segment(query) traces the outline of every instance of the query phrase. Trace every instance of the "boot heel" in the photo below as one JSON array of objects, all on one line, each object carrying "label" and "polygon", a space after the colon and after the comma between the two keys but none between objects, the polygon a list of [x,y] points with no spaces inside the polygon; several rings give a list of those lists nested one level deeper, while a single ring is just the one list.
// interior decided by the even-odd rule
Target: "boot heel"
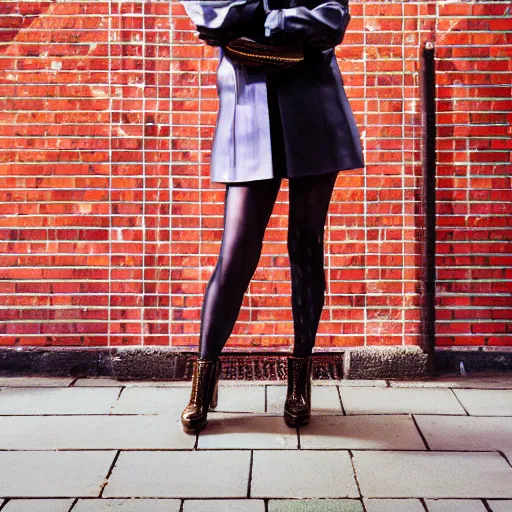
[{"label": "boot heel", "polygon": [[213,410],[217,407],[218,401],[218,380],[217,378],[215,385],[212,398],[210,405],[209,410]]},{"label": "boot heel", "polygon": [[218,394],[219,380],[222,368],[221,367],[221,362],[219,357],[218,362],[218,363],[215,369],[215,381],[213,389],[213,392],[209,407],[209,410],[213,410],[217,407],[218,403]]}]

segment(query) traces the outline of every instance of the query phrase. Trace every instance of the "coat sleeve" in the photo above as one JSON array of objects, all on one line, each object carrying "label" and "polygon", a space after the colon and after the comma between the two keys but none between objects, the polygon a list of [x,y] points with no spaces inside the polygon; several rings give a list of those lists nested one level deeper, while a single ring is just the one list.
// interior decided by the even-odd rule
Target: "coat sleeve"
[{"label": "coat sleeve", "polygon": [[201,38],[207,41],[211,38],[217,42],[226,42],[240,35],[243,35],[245,30],[256,15],[263,15],[262,19],[264,20],[265,12],[263,8],[262,0],[180,0],[187,14],[196,26]]},{"label": "coat sleeve", "polygon": [[304,46],[308,46],[323,50],[335,47],[342,42],[346,29],[351,18],[348,5],[348,0],[330,0],[310,9],[303,6],[271,10],[265,19],[265,34],[269,39],[287,37]]}]

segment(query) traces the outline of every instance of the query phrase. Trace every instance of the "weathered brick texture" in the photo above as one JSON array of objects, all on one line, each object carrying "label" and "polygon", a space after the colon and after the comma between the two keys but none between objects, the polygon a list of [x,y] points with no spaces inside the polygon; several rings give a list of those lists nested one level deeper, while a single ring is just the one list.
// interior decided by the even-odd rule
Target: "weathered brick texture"
[{"label": "weathered brick texture", "polygon": [[[222,233],[224,185],[209,183],[208,159],[218,104],[215,83],[218,50],[199,43],[181,5],[166,1],[1,1],[0,6],[0,306],[1,345],[171,345],[176,347],[197,346],[203,293],[215,264]],[[327,295],[316,346],[323,349],[350,346],[418,344],[419,324],[421,137],[418,73],[421,44],[429,38],[436,42],[438,130],[437,341],[439,345],[512,345],[511,167],[512,25],[510,2],[394,2],[351,0],[352,19],[343,44],[336,49],[344,81],[360,130],[368,167],[339,173],[325,233]],[[293,344],[289,270],[286,244],[288,188],[285,179],[266,233],[261,261],[247,292],[228,347],[273,349]]]}]

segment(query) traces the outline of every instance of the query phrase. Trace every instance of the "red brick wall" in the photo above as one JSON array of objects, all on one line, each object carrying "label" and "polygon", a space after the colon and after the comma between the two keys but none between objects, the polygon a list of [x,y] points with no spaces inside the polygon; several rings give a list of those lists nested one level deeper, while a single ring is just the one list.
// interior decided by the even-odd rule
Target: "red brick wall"
[{"label": "red brick wall", "polygon": [[[197,346],[203,293],[214,266],[221,241],[224,186],[209,182],[208,160],[217,106],[215,79],[218,50],[200,44],[180,4],[163,1],[104,2],[2,1],[0,5],[0,171],[2,175],[0,194],[0,343],[6,345],[81,345],[158,344],[179,347]],[[421,42],[435,39],[438,76],[438,345],[511,345],[511,159],[511,15],[509,2],[379,2],[351,0],[352,19],[344,42],[336,51],[364,146],[367,168],[340,172],[330,209],[325,238],[327,296],[317,340],[317,348],[372,345],[408,345],[418,343],[419,313],[418,293],[420,228],[421,138],[418,71]],[[293,344],[288,258],[286,253],[287,183],[285,179],[266,233],[261,261],[246,295],[228,347],[274,349]]]},{"label": "red brick wall", "polygon": [[497,346],[512,345],[512,236],[511,150],[512,146],[512,4],[508,2],[440,4],[437,26],[438,140],[438,202],[437,242],[438,282],[437,289],[438,345],[480,345]]}]

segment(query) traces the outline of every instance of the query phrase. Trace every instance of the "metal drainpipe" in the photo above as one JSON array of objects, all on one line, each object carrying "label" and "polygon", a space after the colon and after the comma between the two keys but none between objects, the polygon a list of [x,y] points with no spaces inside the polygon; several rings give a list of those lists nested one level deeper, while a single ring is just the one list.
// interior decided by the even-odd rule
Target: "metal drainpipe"
[{"label": "metal drainpipe", "polygon": [[436,131],[435,78],[434,41],[426,41],[421,51],[420,80],[420,88],[422,111],[422,192],[421,209],[424,233],[423,238],[421,260],[421,342],[424,352],[428,354],[428,361],[429,373],[435,374],[437,370],[435,358],[435,297],[436,275],[436,178]]}]

